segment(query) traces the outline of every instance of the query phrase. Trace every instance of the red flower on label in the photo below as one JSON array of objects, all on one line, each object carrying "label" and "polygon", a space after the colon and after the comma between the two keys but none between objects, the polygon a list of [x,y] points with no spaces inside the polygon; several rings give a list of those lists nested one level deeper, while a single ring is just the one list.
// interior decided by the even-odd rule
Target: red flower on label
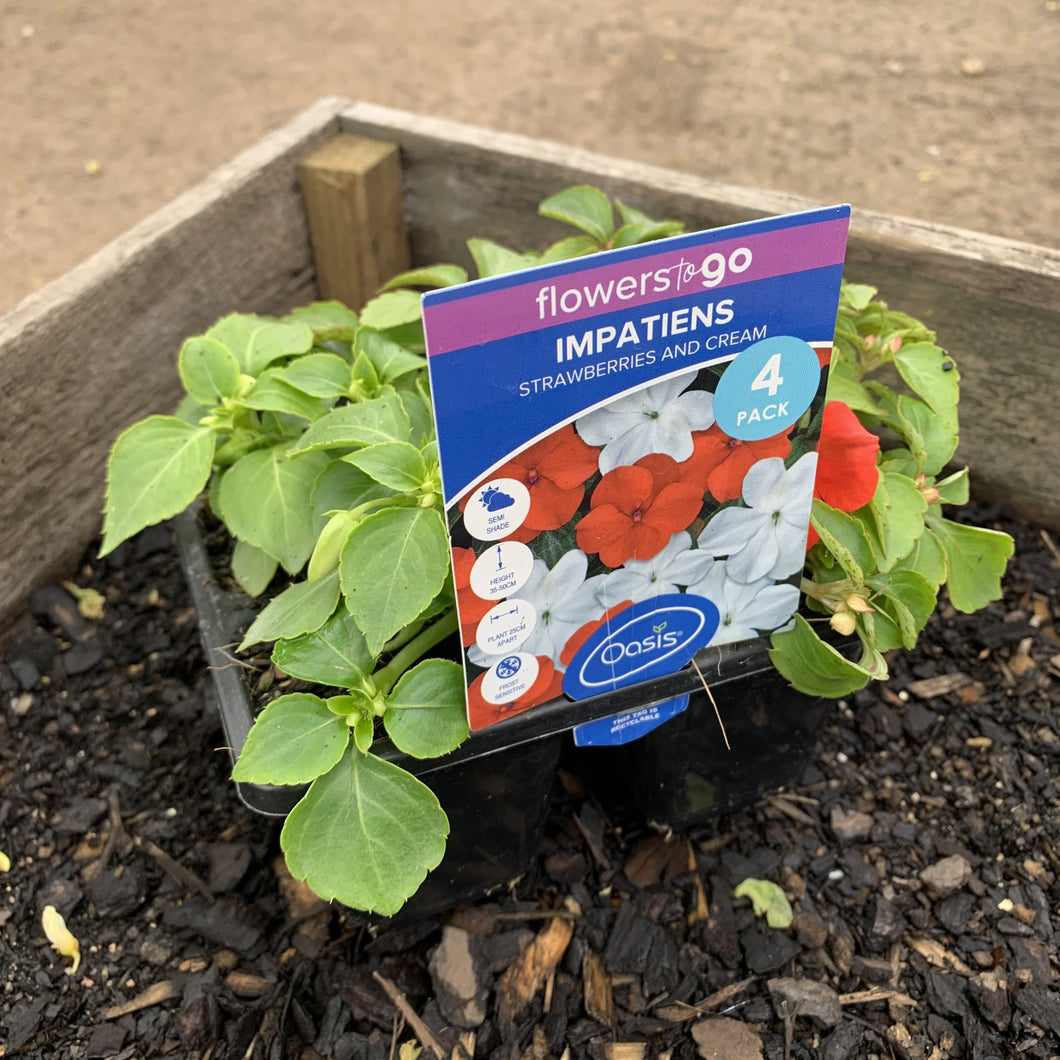
[{"label": "red flower on label", "polygon": [[[839,401],[829,401],[824,410],[815,485],[814,496],[833,507],[845,512],[852,512],[871,502],[879,481],[879,473],[876,461],[879,449],[879,439],[865,428],[849,406]],[[807,548],[812,547],[820,538],[811,524]]]},{"label": "red flower on label", "polygon": [[741,496],[744,478],[751,466],[760,460],[776,456],[786,458],[792,449],[787,431],[762,440],[750,441],[732,438],[715,425],[704,432],[696,432],[693,436],[694,454],[678,466],[682,480],[692,483],[704,493],[708,492],[719,502],[734,500]]},{"label": "red flower on label", "polygon": [[579,438],[571,425],[566,425],[541,440],[498,469],[493,477],[513,478],[527,486],[530,498],[529,511],[522,525],[508,538],[526,543],[543,531],[557,529],[571,520],[584,499],[584,482],[597,471],[599,452]]},{"label": "red flower on label", "polygon": [[586,623],[568,638],[560,656],[560,660],[565,666],[569,666],[573,658],[590,637],[613,617],[633,604],[633,600],[625,600],[608,609],[596,620]]},{"label": "red flower on label", "polygon": [[470,576],[476,557],[472,549],[455,547],[452,550],[452,558],[462,644],[467,647],[474,643],[478,624],[493,605],[494,601],[482,599],[474,593],[470,586]]},{"label": "red flower on label", "polygon": [[586,553],[597,553],[606,566],[616,568],[631,559],[644,560],[656,555],[667,543],[673,534],[688,527],[699,513],[702,503],[702,494],[695,486],[684,482],[674,482],[658,487],[654,475],[646,466],[619,466],[603,476],[593,493],[589,512],[577,523],[576,540],[579,548]]},{"label": "red flower on label", "polygon": [[538,677],[524,695],[509,703],[493,704],[486,701],[482,694],[481,687],[486,673],[478,675],[468,689],[468,702],[469,724],[472,731],[477,731],[497,722],[525,711],[532,707],[559,697],[562,693],[563,674],[555,669],[552,660],[545,656],[536,656],[539,667]]}]

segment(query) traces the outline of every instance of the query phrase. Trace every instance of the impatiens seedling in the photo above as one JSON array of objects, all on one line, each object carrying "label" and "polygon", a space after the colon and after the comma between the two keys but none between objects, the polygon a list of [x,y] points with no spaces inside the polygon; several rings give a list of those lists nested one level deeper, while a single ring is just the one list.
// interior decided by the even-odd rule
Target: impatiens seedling
[{"label": "impatiens seedling", "polygon": [[[284,823],[280,841],[292,873],[326,898],[389,915],[397,911],[442,858],[449,825],[430,788],[372,750],[383,733],[399,751],[419,759],[447,754],[496,713],[477,675],[465,692],[463,671],[442,645],[451,636],[478,666],[476,630],[493,604],[473,591],[478,552],[448,544],[418,288],[448,286],[469,278],[459,265],[436,265],[395,276],[359,314],[334,302],[316,303],[278,319],[234,313],[183,344],[177,361],[186,396],[173,416],[150,416],[119,435],[109,459],[102,552],[186,507],[202,494],[233,537],[232,574],[251,597],[271,592],[239,647],[270,643],[274,668],[319,689],[279,696],[259,714],[232,773],[239,782],[309,786]],[[913,646],[944,584],[954,607],[972,611],[995,597],[1012,544],[1007,536],[949,521],[941,506],[967,501],[967,472],[946,473],[957,443],[957,371],[923,326],[875,300],[871,288],[843,287],[819,452],[813,415],[762,441],[732,439],[715,423],[711,393],[674,375],[576,418],[499,466],[498,476],[524,488],[529,510],[509,540],[529,553],[518,597],[537,617],[520,650],[534,672],[509,714],[558,698],[570,659],[614,614],[659,594],[687,591],[712,600],[721,618],[712,645],[772,633],[773,663],[800,690],[838,697],[887,674],[886,651]],[[545,200],[539,212],[578,230],[539,254],[518,252],[480,238],[468,243],[481,276],[490,276],[676,234],[681,225],[653,220],[591,188],[577,186]],[[799,597],[799,572],[809,608],[838,633],[858,635],[862,656],[850,661],[800,616],[782,633]],[[512,497],[482,489],[482,510],[502,512]],[[877,378],[882,368],[895,368],[910,392],[899,394]],[[806,554],[805,529],[814,478],[811,548]]]}]

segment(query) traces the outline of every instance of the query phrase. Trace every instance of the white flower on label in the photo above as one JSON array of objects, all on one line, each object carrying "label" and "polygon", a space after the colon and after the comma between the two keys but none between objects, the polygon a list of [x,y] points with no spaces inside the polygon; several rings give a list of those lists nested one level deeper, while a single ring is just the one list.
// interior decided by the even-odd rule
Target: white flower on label
[{"label": "white flower on label", "polygon": [[[549,657],[561,672],[564,668],[560,661],[560,654],[570,636],[585,624],[598,618],[601,609],[596,595],[601,578],[585,579],[589,559],[581,550],[573,549],[562,556],[550,571],[542,559],[535,559],[530,576],[516,594],[518,599],[527,601],[536,612],[536,624],[533,631],[519,649],[532,655]],[[476,665],[489,667],[497,658],[485,655],[476,645],[468,649],[468,659]]]},{"label": "white flower on label", "polygon": [[809,453],[799,459],[789,470],[780,457],[771,457],[758,461],[748,471],[743,482],[743,501],[747,506],[722,509],[712,518],[699,538],[699,547],[717,557],[728,557],[727,571],[730,578],[747,584],[766,576],[775,579],[787,577],[801,570],[805,561],[805,550],[817,461],[817,453]]},{"label": "white flower on label", "polygon": [[597,596],[606,609],[627,600],[637,603],[663,594],[676,593],[681,586],[686,586],[703,578],[715,562],[712,553],[691,549],[692,538],[685,530],[672,535],[669,543],[658,553],[649,560],[630,560],[622,567],[603,577]]},{"label": "white flower on label", "polygon": [[719,629],[710,642],[712,646],[745,640],[776,629],[790,620],[799,603],[799,590],[797,586],[786,583],[775,584],[768,576],[749,583],[736,581],[729,577],[727,561],[719,561],[714,564],[704,579],[688,587],[688,592],[705,597],[718,607],[720,614]]},{"label": "white flower on label", "polygon": [[69,957],[73,959],[73,965],[67,969],[67,974],[74,975],[79,967],[80,959],[80,949],[78,940],[68,929],[64,919],[54,906],[48,904],[42,911],[41,921],[44,932],[50,944],[62,957]]},{"label": "white flower on label", "polygon": [[681,393],[688,384],[679,377],[666,380],[635,392],[576,420],[577,433],[588,444],[603,447],[598,464],[602,475],[619,466],[631,465],[643,457],[653,453],[666,454],[681,463],[693,454],[692,432],[706,430],[714,424],[713,394],[698,390]]}]

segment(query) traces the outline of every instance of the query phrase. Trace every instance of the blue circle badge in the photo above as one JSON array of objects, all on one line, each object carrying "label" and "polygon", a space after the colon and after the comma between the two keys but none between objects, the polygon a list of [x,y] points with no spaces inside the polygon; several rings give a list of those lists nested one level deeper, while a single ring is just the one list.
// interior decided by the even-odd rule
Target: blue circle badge
[{"label": "blue circle badge", "polygon": [[747,441],[761,440],[785,431],[796,422],[809,407],[818,389],[821,373],[817,355],[809,343],[792,336],[777,336],[762,340],[738,354],[721,376],[714,397],[714,414],[719,427],[731,437]]}]

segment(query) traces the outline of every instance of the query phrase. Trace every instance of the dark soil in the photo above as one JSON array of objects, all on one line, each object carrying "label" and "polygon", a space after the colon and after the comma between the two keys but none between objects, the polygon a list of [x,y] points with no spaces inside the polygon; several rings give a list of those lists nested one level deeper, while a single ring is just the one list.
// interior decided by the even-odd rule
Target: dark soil
[{"label": "dark soil", "polygon": [[[422,921],[369,926],[345,910],[322,907],[282,872],[275,823],[243,808],[227,778],[228,762],[186,592],[166,530],[149,530],[102,562],[89,557],[72,580],[104,595],[103,618],[85,619],[66,588],[44,587],[7,641],[0,675],[0,848],[12,862],[0,879],[0,1056],[55,1058],[389,1058],[414,1038],[426,1044],[424,1057],[717,1057],[1046,1058],[1060,1055],[1060,997],[1053,918],[1060,915],[1060,635],[1060,554],[1046,532],[981,510],[976,517],[1015,534],[1018,546],[1001,602],[972,618],[943,607],[913,654],[894,660],[890,683],[837,706],[799,786],[680,835],[663,835],[620,806],[598,803],[569,768],[560,772],[539,856],[521,879],[480,903]],[[791,930],[770,929],[732,889],[750,876],[783,886],[796,912]],[[40,922],[45,905],[58,908],[82,948],[77,971],[48,944]]]}]

